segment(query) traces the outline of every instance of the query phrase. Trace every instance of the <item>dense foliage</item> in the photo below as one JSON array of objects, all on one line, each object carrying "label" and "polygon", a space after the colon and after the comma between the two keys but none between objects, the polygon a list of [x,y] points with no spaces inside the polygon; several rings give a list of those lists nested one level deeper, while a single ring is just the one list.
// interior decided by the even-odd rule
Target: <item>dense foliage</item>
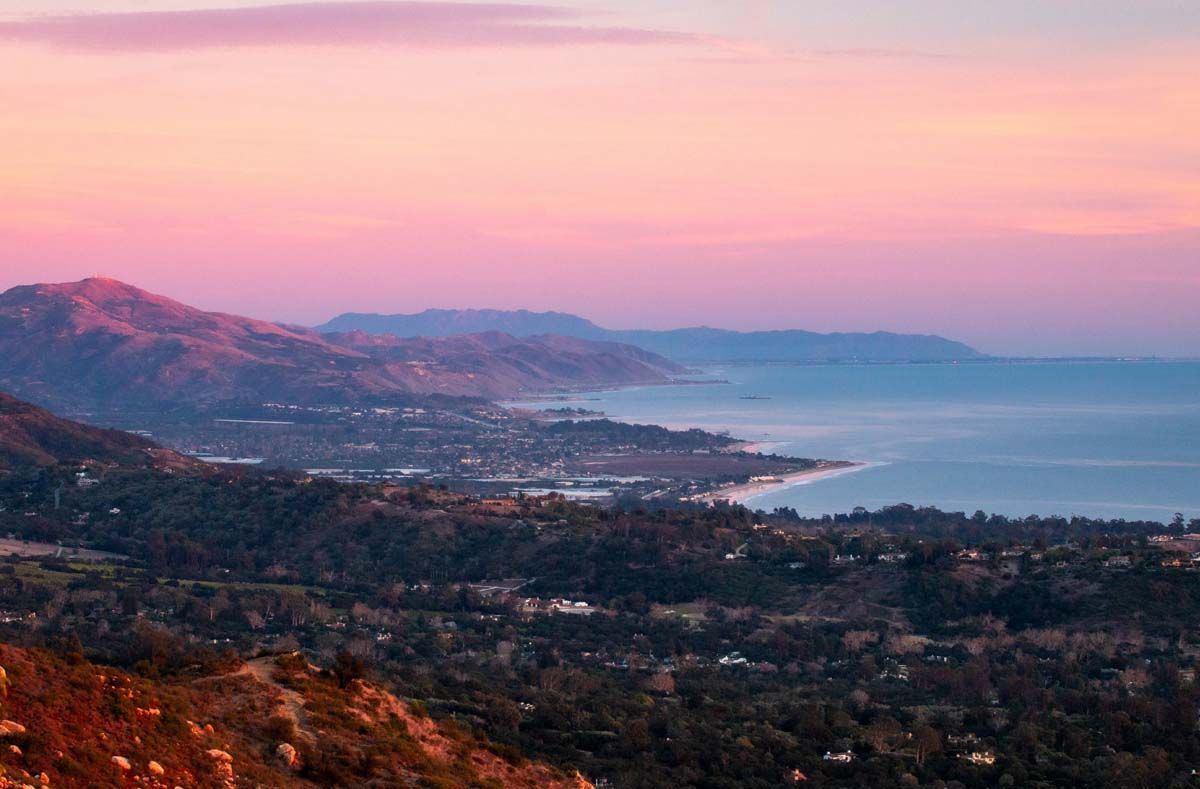
[{"label": "dense foliage", "polygon": [[350,680],[364,669],[440,716],[487,733],[499,748],[539,757],[619,787],[774,787],[799,778],[811,785],[1189,786],[1200,759],[1195,618],[1200,602],[1200,574],[1190,570],[1192,525],[974,516],[901,506],[813,522],[786,511],[755,513],[740,507],[679,506],[608,511],[551,498],[496,504],[440,490],[351,486],[284,475],[196,478],[115,470],[91,487],[64,486],[73,469],[57,467],[0,478],[0,529],[23,539],[112,551],[130,559],[89,564],[58,558],[12,558],[0,570],[6,640],[81,648],[91,657],[163,677],[216,659],[220,652],[301,649]]}]

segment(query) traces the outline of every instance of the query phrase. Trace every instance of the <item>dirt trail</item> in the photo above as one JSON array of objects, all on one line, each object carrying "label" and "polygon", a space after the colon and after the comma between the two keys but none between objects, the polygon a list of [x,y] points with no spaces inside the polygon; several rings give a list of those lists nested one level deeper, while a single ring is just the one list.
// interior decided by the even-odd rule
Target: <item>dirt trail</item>
[{"label": "dirt trail", "polygon": [[288,718],[294,723],[300,735],[311,741],[316,741],[316,735],[308,726],[304,708],[305,700],[302,694],[281,684],[274,679],[275,658],[269,656],[249,661],[241,665],[236,671],[223,675],[198,679],[196,684],[216,681],[233,677],[248,677],[273,689],[276,693],[274,697],[276,704],[275,714]]},{"label": "dirt trail", "polygon": [[269,686],[278,692],[278,699],[281,713],[295,723],[298,731],[311,740],[316,736],[306,726],[307,717],[303,709],[305,702],[304,697],[296,691],[280,684],[272,676],[275,669],[275,659],[271,656],[248,661],[239,669],[238,674],[248,674],[258,681]]}]

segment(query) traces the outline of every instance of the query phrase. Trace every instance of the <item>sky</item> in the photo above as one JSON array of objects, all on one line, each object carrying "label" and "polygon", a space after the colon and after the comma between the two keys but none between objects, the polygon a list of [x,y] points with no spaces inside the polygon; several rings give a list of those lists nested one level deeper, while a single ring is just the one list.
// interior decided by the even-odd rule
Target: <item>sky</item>
[{"label": "sky", "polygon": [[207,0],[0,0],[0,287],[104,274],[206,308],[308,325],[345,311],[411,312],[435,306],[552,309],[578,313],[614,329],[703,325],[743,329],[884,330],[943,334],[997,355],[1200,355],[1200,4],[1192,0],[587,0],[493,3],[327,1],[291,4]]}]

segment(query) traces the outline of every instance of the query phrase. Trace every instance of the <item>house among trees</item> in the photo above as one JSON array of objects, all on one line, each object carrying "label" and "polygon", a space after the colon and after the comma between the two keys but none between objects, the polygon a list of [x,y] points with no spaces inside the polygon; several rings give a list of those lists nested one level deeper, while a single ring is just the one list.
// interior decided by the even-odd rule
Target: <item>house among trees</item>
[{"label": "house among trees", "polygon": [[996,760],[995,754],[991,751],[973,751],[973,752],[962,754],[960,758],[973,764],[978,765],[985,765],[989,766],[994,764]]}]

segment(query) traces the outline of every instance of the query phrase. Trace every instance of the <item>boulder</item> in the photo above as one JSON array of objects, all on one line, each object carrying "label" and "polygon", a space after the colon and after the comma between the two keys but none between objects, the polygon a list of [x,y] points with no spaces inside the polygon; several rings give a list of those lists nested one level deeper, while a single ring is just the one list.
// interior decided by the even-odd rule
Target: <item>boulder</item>
[{"label": "boulder", "polygon": [[223,779],[225,786],[233,786],[234,777],[233,764],[233,756],[226,751],[218,749],[210,749],[205,753],[216,762],[215,769],[215,773]]},{"label": "boulder", "polygon": [[26,729],[22,724],[6,719],[0,721],[0,736],[15,734],[21,734],[25,733]]},{"label": "boulder", "polygon": [[111,762],[118,768],[123,771],[129,771],[132,766],[130,760],[125,757],[117,755],[111,756]]},{"label": "boulder", "polygon": [[299,760],[299,755],[296,748],[289,743],[284,742],[279,744],[275,752],[277,757],[284,765],[290,768],[294,768],[298,766]]}]

